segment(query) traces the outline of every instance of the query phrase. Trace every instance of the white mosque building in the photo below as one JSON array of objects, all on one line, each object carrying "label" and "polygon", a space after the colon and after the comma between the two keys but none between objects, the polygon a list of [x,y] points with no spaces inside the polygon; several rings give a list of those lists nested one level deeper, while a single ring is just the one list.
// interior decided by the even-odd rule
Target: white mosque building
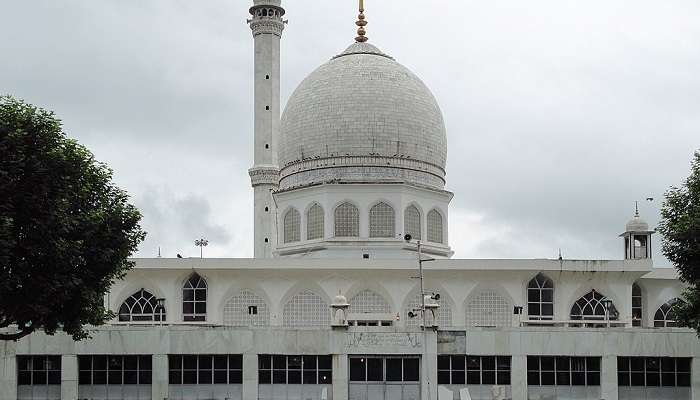
[{"label": "white mosque building", "polygon": [[620,237],[624,258],[610,261],[550,259],[453,259],[448,235],[450,192],[446,190],[447,134],[438,102],[416,74],[367,41],[362,5],[355,42],[311,73],[295,90],[281,114],[280,101],[280,42],[285,24],[281,0],[254,0],[249,21],[255,43],[255,118],[254,165],[249,171],[255,193],[254,259],[136,259],[136,266],[104,299],[117,316],[110,324],[92,330],[92,339],[76,342],[66,335],[35,333],[17,342],[0,343],[0,400],[151,399],[285,400],[622,399],[700,399],[700,343],[694,331],[676,327],[669,309],[684,288],[673,269],[654,268],[651,256],[653,230],[636,213]]}]

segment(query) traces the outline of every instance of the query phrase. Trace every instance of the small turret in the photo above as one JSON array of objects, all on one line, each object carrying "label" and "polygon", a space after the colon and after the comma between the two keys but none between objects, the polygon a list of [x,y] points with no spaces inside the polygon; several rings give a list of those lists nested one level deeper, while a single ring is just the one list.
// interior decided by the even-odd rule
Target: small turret
[{"label": "small turret", "polygon": [[634,217],[626,224],[625,230],[626,231],[619,236],[624,238],[625,252],[625,260],[629,260],[652,259],[651,236],[655,231],[649,229],[649,224],[640,217],[638,207],[636,204]]}]

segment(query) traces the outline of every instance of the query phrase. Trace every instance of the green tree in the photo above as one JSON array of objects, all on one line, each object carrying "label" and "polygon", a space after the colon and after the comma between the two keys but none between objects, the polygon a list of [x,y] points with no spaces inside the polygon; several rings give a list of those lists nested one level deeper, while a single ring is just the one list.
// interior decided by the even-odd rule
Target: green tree
[{"label": "green tree", "polygon": [[54,114],[8,96],[0,96],[0,340],[16,340],[40,329],[50,335],[61,329],[78,341],[89,336],[84,325],[101,325],[114,316],[104,305],[103,298],[115,280],[121,278],[132,265],[128,258],[146,236],[139,224],[142,215],[128,201],[128,195],[112,183],[112,171],[104,164],[97,161],[89,150],[67,137]]},{"label": "green tree", "polygon": [[679,274],[681,281],[687,284],[688,288],[683,293],[683,301],[678,302],[674,305],[673,312],[680,325],[694,328],[700,336],[700,151],[694,153],[694,159],[691,163],[691,174],[680,187],[672,187],[665,193],[665,200],[661,210],[662,220],[659,226],[659,230],[663,235],[662,250],[666,257],[673,263]]}]

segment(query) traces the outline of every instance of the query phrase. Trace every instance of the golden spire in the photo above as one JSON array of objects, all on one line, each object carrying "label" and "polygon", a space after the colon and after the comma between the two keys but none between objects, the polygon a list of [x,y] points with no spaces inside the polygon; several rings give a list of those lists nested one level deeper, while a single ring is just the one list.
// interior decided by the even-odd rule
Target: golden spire
[{"label": "golden spire", "polygon": [[364,43],[369,39],[365,36],[366,32],[364,28],[368,23],[365,19],[364,10],[364,0],[359,0],[359,11],[358,20],[355,22],[358,27],[357,34],[359,35],[355,38],[356,42]]}]

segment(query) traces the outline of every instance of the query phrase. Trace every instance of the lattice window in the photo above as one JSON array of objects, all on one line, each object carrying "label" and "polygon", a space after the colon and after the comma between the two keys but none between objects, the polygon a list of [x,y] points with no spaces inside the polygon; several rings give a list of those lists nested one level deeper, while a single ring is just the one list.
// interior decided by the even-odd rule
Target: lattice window
[{"label": "lattice window", "polygon": [[[420,293],[416,292],[412,296],[410,301],[404,314],[405,322],[406,326],[413,327],[419,327],[422,323],[422,318],[419,312],[413,312],[418,315],[411,319],[408,315],[408,313],[415,309],[419,309],[422,305],[422,301]],[[452,326],[452,311],[450,305],[443,295],[437,302],[440,306],[437,312],[437,324],[440,328],[444,328]],[[434,325],[432,314],[429,310],[426,314],[427,326]],[[439,291],[429,289],[425,289],[425,294],[439,293]]]},{"label": "lattice window", "polygon": [[330,309],[328,304],[318,295],[310,290],[304,290],[291,298],[285,305],[283,311],[283,326],[288,327],[325,327],[330,325]]},{"label": "lattice window", "polygon": [[358,293],[351,298],[349,302],[350,306],[349,309],[349,313],[390,313],[391,309],[387,301],[380,295],[373,291],[365,289]]},{"label": "lattice window", "polygon": [[206,321],[207,297],[207,286],[206,281],[196,273],[191,275],[183,287],[183,321]]},{"label": "lattice window", "polygon": [[642,322],[643,311],[642,304],[642,292],[640,286],[635,282],[632,287],[632,324],[637,327],[641,326]]},{"label": "lattice window", "polygon": [[508,327],[512,326],[512,307],[508,300],[503,296],[492,290],[488,290],[480,293],[473,297],[466,306],[466,324],[469,328],[471,326],[492,327]]},{"label": "lattice window", "polygon": [[673,313],[673,307],[677,302],[681,302],[683,301],[675,297],[659,307],[656,312],[654,318],[654,327],[676,327],[677,323],[676,319]]},{"label": "lattice window", "polygon": [[404,215],[404,233],[409,234],[415,239],[421,239],[421,216],[418,208],[412,205],[406,208]]},{"label": "lattice window", "polygon": [[338,206],[335,210],[334,214],[335,230],[334,232],[336,237],[359,237],[359,210],[352,204],[347,202]]},{"label": "lattice window", "polygon": [[593,290],[576,301],[572,307],[570,316],[572,320],[605,320],[607,314],[609,320],[617,320],[618,314],[614,304],[610,303],[609,308],[606,313],[605,301],[606,297],[599,293]]},{"label": "lattice window", "polygon": [[158,321],[165,320],[166,314],[164,307],[159,307],[157,303],[157,299],[150,293],[143,289],[133,294],[122,303],[119,310],[119,321]]},{"label": "lattice window", "polygon": [[532,320],[553,320],[553,304],[554,286],[552,281],[544,275],[540,273],[528,283],[528,317]]},{"label": "lattice window", "polygon": [[324,237],[324,212],[322,207],[318,204],[314,204],[307,212],[307,240],[320,239]]},{"label": "lattice window", "polygon": [[437,210],[433,209],[427,215],[427,240],[430,242],[439,243],[443,243],[443,221],[442,216]]},{"label": "lattice window", "polygon": [[269,308],[264,300],[250,290],[244,289],[236,295],[230,298],[224,305],[224,324],[231,326],[269,326],[270,320]]},{"label": "lattice window", "polygon": [[296,242],[301,240],[301,235],[300,231],[301,227],[301,219],[300,214],[297,210],[292,208],[285,213],[284,220],[284,243]]},{"label": "lattice window", "polygon": [[385,203],[381,202],[373,206],[370,210],[369,218],[370,222],[370,237],[395,237],[395,213],[392,207]]}]

